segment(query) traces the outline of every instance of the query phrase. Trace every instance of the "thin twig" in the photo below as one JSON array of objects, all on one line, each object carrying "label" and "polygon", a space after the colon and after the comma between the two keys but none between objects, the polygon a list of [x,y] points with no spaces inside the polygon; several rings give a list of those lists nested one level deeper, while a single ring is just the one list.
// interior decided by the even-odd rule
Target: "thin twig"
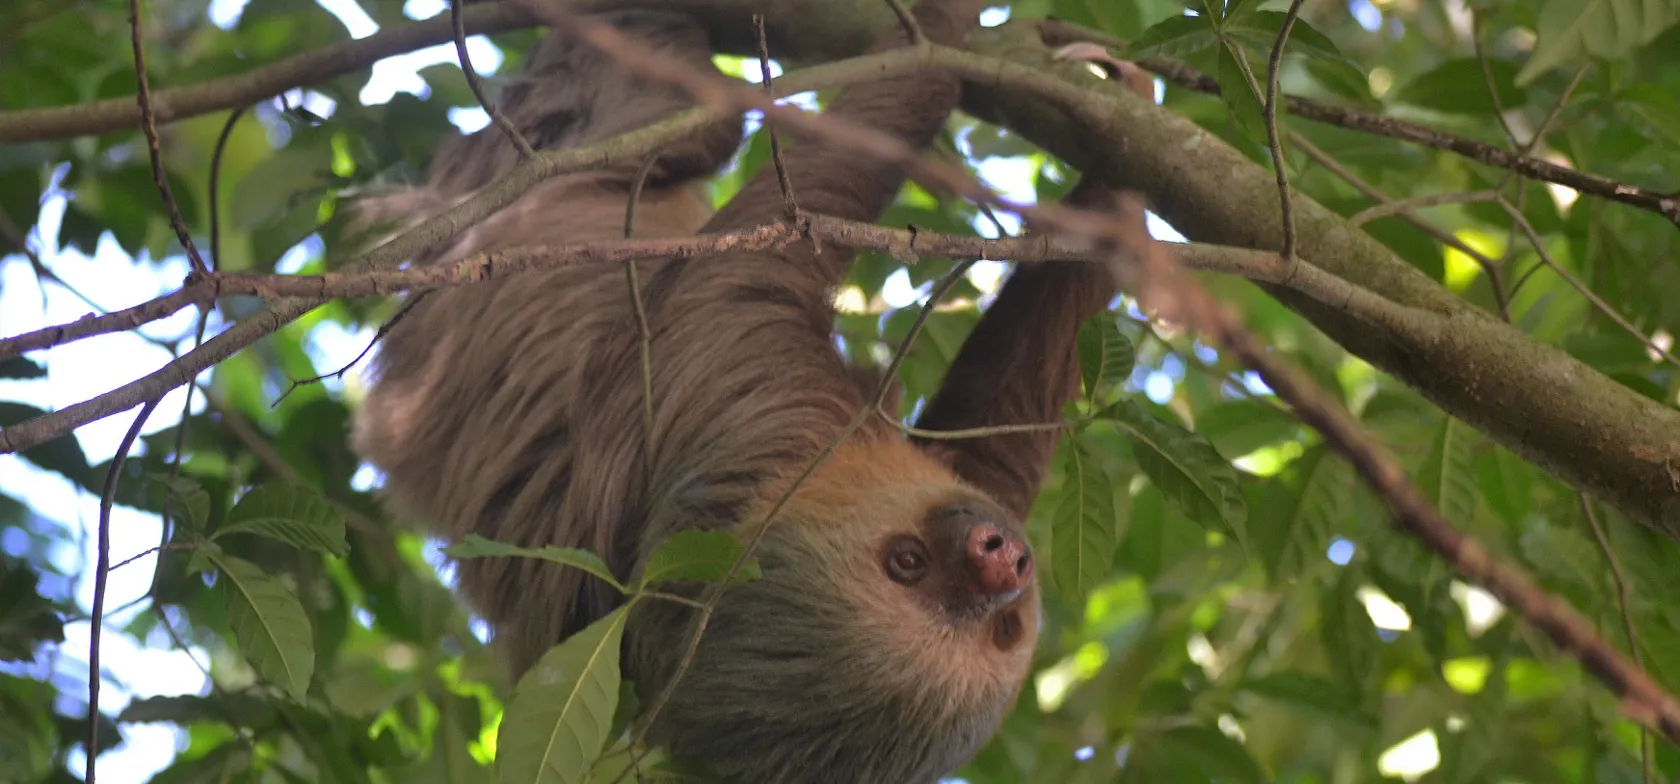
[{"label": "thin twig", "polygon": [[1509,215],[1533,248],[1544,266],[1550,269],[1591,303],[1594,308],[1609,318],[1619,327],[1638,340],[1649,350],[1659,355],[1676,366],[1680,366],[1680,360],[1669,350],[1641,331],[1617,311],[1612,305],[1601,298],[1586,284],[1554,260],[1538,233],[1522,213],[1508,201],[1502,198],[1495,202]]},{"label": "thin twig", "polygon": [[[651,351],[652,332],[640,290],[639,277],[636,259],[626,259],[623,263],[628,291],[637,328],[637,338],[641,380],[644,468],[651,482],[655,457],[654,440],[654,394],[652,378]],[[636,208],[648,177],[658,157],[656,150],[644,160],[632,180],[626,204],[626,215],[624,225],[624,237],[629,240],[633,235]]]},{"label": "thin twig", "polygon": [[[923,45],[926,40],[913,14],[904,6],[900,0],[885,0],[905,32],[911,45]],[[762,27],[760,33],[760,40],[763,41]]]},{"label": "thin twig", "polygon": [[462,5],[465,0],[450,0],[451,17],[454,42],[460,66],[470,90],[490,118],[518,150],[523,158],[529,158],[535,155],[535,151],[518,129],[484,94],[476,68],[472,65],[466,44]]},{"label": "thin twig", "polygon": [[[1518,154],[1505,148],[1390,117],[1323,103],[1287,94],[1283,104],[1290,115],[1321,123],[1394,139],[1453,153],[1486,165],[1517,172],[1531,178],[1569,187],[1581,193],[1619,202],[1655,213],[1680,226],[1680,194],[1669,194],[1558,165],[1540,158]],[[1216,96],[1223,92],[1217,79],[1175,60],[1151,58],[1137,61],[1139,65],[1176,86]]]},{"label": "thin twig", "polygon": [[1286,164],[1277,124],[1278,92],[1278,75],[1287,41],[1305,0],[1292,0],[1269,58],[1263,111],[1268,143],[1268,148],[1273,164],[1279,193],[1283,238],[1280,254],[1283,264],[1292,268],[1296,257],[1296,234]]},{"label": "thin twig", "polygon": [[[1632,615],[1632,605],[1629,585],[1619,559],[1598,516],[1594,510],[1591,500],[1585,493],[1577,493],[1579,504],[1609,566],[1617,594],[1618,610],[1628,643],[1629,651],[1636,665],[1643,669],[1643,659]],[[1652,745],[1649,730],[1641,725],[1640,739],[1643,780],[1647,784],[1653,781]]]},{"label": "thin twig", "polygon": [[165,543],[145,549],[111,566],[109,571],[114,572],[140,559],[152,554],[173,551],[187,550],[192,549],[191,545],[183,543]]},{"label": "thin twig", "polygon": [[[1577,68],[1547,115],[1536,128],[1529,140],[1518,148],[1517,154],[1523,157],[1529,157],[1542,141],[1548,129],[1565,107],[1583,77],[1589,65],[1583,64]],[[1507,169],[1495,190],[1501,191],[1520,175],[1516,169]],[[1510,143],[1518,144],[1513,136]]]},{"label": "thin twig", "polygon": [[1486,50],[1483,34],[1483,15],[1473,8],[1470,10],[1472,25],[1472,43],[1481,70],[1483,81],[1495,111],[1496,118],[1510,144],[1517,145],[1516,133],[1505,115],[1505,110],[1491,69],[1491,59]]},{"label": "thin twig", "polygon": [[[1501,267],[1497,262],[1449,232],[1443,230],[1424,220],[1410,210],[1403,210],[1397,215],[1422,230],[1437,241],[1462,253],[1476,262],[1487,277],[1494,296],[1497,310],[1502,319],[1509,322],[1509,295],[1505,292],[1501,277]],[[1311,159],[1368,197],[1382,204],[1393,204],[1394,200],[1312,143],[1299,133],[1290,131],[1291,143]]]},{"label": "thin twig", "polygon": [[152,176],[164,203],[170,223],[185,251],[195,275],[208,276],[210,271],[197,249],[185,224],[171,190],[162,162],[159,138],[152,111],[150,91],[144,52],[139,0],[129,0],[129,17],[132,51],[136,74],[137,90],[136,98],[140,114],[141,126],[144,133],[150,158]]},{"label": "thin twig", "polygon": [[[779,134],[775,125],[766,116],[764,124],[765,131],[768,135],[772,161],[784,203],[784,213],[790,221],[797,221],[800,213],[782,153]],[[766,93],[770,93],[772,78],[768,45],[763,16],[755,13],[753,19],[760,49],[759,63],[760,67],[761,84]],[[908,13],[895,3],[895,10],[908,16]]]},{"label": "thin twig", "polygon": [[1418,209],[1446,205],[1487,202],[1497,199],[1500,191],[1494,189],[1467,192],[1429,194],[1401,200],[1390,201],[1362,210],[1347,218],[1349,223],[1359,226],[1377,219],[1399,215]]},{"label": "thin twig", "polygon": [[382,324],[373,337],[359,354],[335,371],[299,380],[292,380],[285,391],[279,394],[270,407],[277,407],[298,388],[319,383],[329,378],[334,379],[342,378],[348,371],[361,362],[388,333],[398,323],[426,298],[430,291],[420,291],[404,302],[393,316]]},{"label": "thin twig", "polygon": [[129,453],[142,428],[162,398],[154,398],[144,404],[122,440],[107,472],[101,497],[97,539],[97,560],[94,591],[90,620],[91,624],[89,651],[88,720],[86,748],[86,784],[96,784],[96,760],[98,755],[99,693],[102,679],[100,665],[102,625],[107,579],[110,568],[110,516],[121,473]]},{"label": "thin twig", "polygon": [[208,187],[209,219],[209,238],[210,262],[217,269],[221,269],[219,196],[220,188],[220,171],[227,144],[238,121],[249,108],[248,104],[234,109],[225,122],[219,134],[213,150],[210,167]]}]

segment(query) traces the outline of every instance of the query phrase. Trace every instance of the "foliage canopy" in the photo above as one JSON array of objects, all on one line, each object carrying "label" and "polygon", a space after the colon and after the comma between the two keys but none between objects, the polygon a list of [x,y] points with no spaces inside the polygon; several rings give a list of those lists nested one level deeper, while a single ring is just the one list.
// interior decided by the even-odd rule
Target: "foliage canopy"
[{"label": "foliage canopy", "polygon": [[[1079,338],[1086,391],[1029,524],[1046,569],[1047,613],[1033,676],[1000,736],[958,776],[969,782],[1647,782],[1680,776],[1680,752],[1642,733],[1570,656],[1388,525],[1389,513],[1349,466],[1251,377],[1124,297]],[[638,710],[618,679],[619,611],[553,650],[518,690],[495,677],[481,633],[439,576],[441,547],[394,525],[375,503],[372,478],[344,445],[360,379],[339,372],[397,307],[390,298],[333,301],[202,375],[183,421],[181,392],[167,397],[118,475],[115,565],[106,616],[99,749],[115,761],[145,739],[176,739],[178,755],[152,755],[158,781],[481,781],[495,763],[502,781],[609,781],[625,769],[625,727]],[[1680,192],[1680,0],[1331,1],[1306,3],[1279,73],[1283,93],[1427,126],[1476,145],[1525,150],[1552,162],[1662,194]],[[1350,219],[1427,277],[1643,396],[1673,408],[1680,382],[1669,347],[1680,328],[1680,234],[1657,212],[1521,176],[1448,151],[1283,113],[1278,118],[1292,187]],[[1262,337],[1343,401],[1391,447],[1445,517],[1583,611],[1673,693],[1680,687],[1680,546],[1519,458],[1356,357],[1250,282],[1204,276]],[[168,183],[185,225],[221,271],[313,273],[344,263],[343,203],[361,191],[420,180],[439,136],[479,107],[454,60],[418,69],[419,89],[375,102],[367,70],[348,72],[255,104],[242,118],[221,110],[159,127]],[[0,459],[0,782],[80,780],[97,507],[126,416]],[[139,129],[0,145],[0,335],[10,336],[80,316],[72,285],[121,308],[173,287],[187,265],[162,204]],[[1162,103],[1269,167],[1259,85],[1287,3],[1020,0],[1012,19],[1057,19],[1130,42],[1120,56],[1174,59],[1216,79],[1224,97],[1167,85]],[[127,2],[18,0],[0,7],[0,133],[25,111],[133,95]],[[346,25],[312,0],[149,0],[142,5],[149,77],[156,90],[239,74],[289,55],[352,40]],[[194,345],[201,326],[187,313],[85,346],[0,359],[0,425],[12,425],[128,380]],[[928,288],[951,264],[871,252],[854,268],[836,327],[850,356],[880,362],[898,349]],[[1010,130],[957,116],[941,146],[1001,188],[1045,202],[1064,194],[1078,174]],[[981,264],[930,318],[899,371],[909,403],[929,395],[995,285],[1001,266]],[[991,228],[974,207],[908,186],[882,223],[959,235]],[[658,562],[658,579],[725,579],[740,546],[726,535],[675,538]],[[553,548],[533,553],[474,539],[449,550],[457,557],[541,557],[604,573],[592,554]],[[712,191],[720,204],[769,158],[767,135],[755,132]],[[356,0],[372,23],[389,29],[444,9],[418,0]],[[472,50],[501,54],[497,76],[515,72],[536,31],[501,31]],[[207,319],[211,333],[255,311],[254,298],[227,297]],[[209,674],[171,677],[142,663],[180,659],[187,647]],[[621,588],[651,602],[652,576]],[[645,762],[647,780],[667,780],[655,757]],[[1375,191],[1410,208],[1376,210]],[[104,778],[135,775],[108,761]],[[739,74],[757,65],[720,57]]]}]

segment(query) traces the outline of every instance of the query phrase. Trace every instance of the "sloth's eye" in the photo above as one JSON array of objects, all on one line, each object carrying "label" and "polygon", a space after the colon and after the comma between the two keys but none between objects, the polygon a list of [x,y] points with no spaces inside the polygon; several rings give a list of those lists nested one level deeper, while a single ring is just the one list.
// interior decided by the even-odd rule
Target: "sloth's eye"
[{"label": "sloth's eye", "polygon": [[886,572],[890,579],[903,585],[913,585],[925,577],[928,568],[925,548],[918,540],[906,537],[898,540],[891,544],[887,550],[884,566]]}]

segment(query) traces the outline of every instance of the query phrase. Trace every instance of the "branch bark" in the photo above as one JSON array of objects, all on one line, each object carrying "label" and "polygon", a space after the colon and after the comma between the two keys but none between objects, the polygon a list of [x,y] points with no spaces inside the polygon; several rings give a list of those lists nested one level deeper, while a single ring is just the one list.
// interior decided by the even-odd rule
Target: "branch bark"
[{"label": "branch bark", "polygon": [[[1407,309],[1408,319],[1380,325],[1350,314],[1338,306],[1271,283],[1262,287],[1355,354],[1404,381],[1451,414],[1475,426],[1511,450],[1671,537],[1680,538],[1680,413],[1619,384],[1553,346],[1541,343],[1469,304],[1425,276],[1337,214],[1299,193],[1293,195],[1301,255],[1322,265],[1324,271]],[[969,81],[963,107],[972,114],[1006,126],[1081,169],[1147,193],[1155,210],[1192,241],[1259,249],[1277,248],[1282,240],[1277,189],[1269,173],[1193,122],[1067,65],[1054,63],[1031,24],[1011,24],[978,32],[968,40],[972,53],[940,49],[933,61],[959,69]],[[982,53],[1012,60],[1002,65]]]},{"label": "branch bark", "polygon": [[[814,63],[846,58],[867,50],[878,32],[895,23],[889,7],[877,0],[571,0],[567,6],[582,13],[647,7],[686,11],[707,22],[715,50],[744,56],[757,53],[752,15],[763,14],[772,55],[791,62]],[[343,74],[371,67],[378,60],[453,40],[453,24],[446,14],[428,20],[387,28],[367,37],[297,54],[238,75],[159,91],[152,95],[154,121],[160,125],[208,113],[239,107]],[[139,129],[140,113],[133,97],[121,97],[59,107],[0,112],[0,145]],[[493,2],[463,8],[463,26],[468,34],[488,34],[537,26],[537,18],[514,2]]]}]

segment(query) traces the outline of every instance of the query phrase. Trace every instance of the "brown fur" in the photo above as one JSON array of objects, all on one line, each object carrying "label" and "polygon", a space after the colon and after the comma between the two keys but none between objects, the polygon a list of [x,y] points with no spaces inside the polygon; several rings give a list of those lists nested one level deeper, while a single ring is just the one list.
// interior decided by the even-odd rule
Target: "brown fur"
[{"label": "brown fur", "polygon": [[[587,547],[626,577],[671,533],[686,529],[730,529],[748,535],[795,476],[833,441],[869,394],[831,345],[832,292],[852,257],[831,247],[817,257],[809,244],[789,249],[645,263],[639,267],[651,328],[652,454],[644,453],[642,375],[632,303],[618,267],[567,267],[432,293],[389,333],[377,365],[381,376],[358,418],[356,447],[386,472],[390,501],[452,540],[470,532],[520,545]],[[1020,525],[1057,437],[1053,432],[948,442],[925,450],[874,418],[806,481],[767,530],[759,553],[765,577],[727,591],[677,692],[661,714],[652,737],[683,762],[733,782],[930,782],[963,762],[989,738],[1015,699],[1033,650],[1039,608],[1035,586],[994,601],[967,587],[960,541],[972,519],[1024,540]],[[931,429],[1052,420],[1078,385],[1073,333],[1113,290],[1100,268],[1059,263],[1018,271],[978,326],[920,424]],[[475,559],[459,564],[460,588],[490,622],[515,674],[525,671],[548,648],[616,606],[621,598],[591,577],[533,559]],[[617,236],[629,174],[609,171],[547,185],[456,243],[440,259],[488,247]],[[617,93],[625,77],[582,45],[551,37],[543,45],[552,60],[589,63],[546,75],[572,74],[569,85],[504,95],[505,109],[524,126],[542,122],[531,101],[587,118],[578,131],[543,138],[544,145],[580,143],[645,122],[677,105],[652,91]],[[902,171],[848,151],[807,143],[787,152],[789,174],[803,210],[873,221],[901,187]],[[921,146],[929,142],[957,101],[958,84],[946,75],[927,73],[850,88],[829,109]],[[630,618],[624,664],[646,703],[667,683],[694,621],[684,606],[655,602]],[[451,204],[511,165],[511,150],[490,127],[440,152],[427,197]],[[637,223],[651,233],[690,233],[689,182],[721,164],[723,145],[697,144],[659,179]],[[702,228],[710,233],[777,220],[782,196],[767,169]],[[921,0],[915,13],[930,40],[955,43],[973,23],[985,0]],[[883,577],[882,547],[907,534],[932,543],[930,578],[910,588]],[[673,24],[635,32],[699,62],[705,40]]]}]

